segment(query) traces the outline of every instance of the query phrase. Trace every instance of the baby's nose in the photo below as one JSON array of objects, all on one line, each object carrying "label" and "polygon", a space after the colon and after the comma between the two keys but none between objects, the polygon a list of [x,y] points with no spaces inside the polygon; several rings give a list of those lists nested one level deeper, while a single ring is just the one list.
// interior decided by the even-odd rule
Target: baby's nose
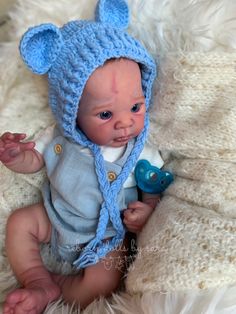
[{"label": "baby's nose", "polygon": [[125,116],[123,117],[116,122],[115,127],[118,129],[124,128],[128,128],[132,126],[134,122],[133,123],[133,119],[128,116]]}]

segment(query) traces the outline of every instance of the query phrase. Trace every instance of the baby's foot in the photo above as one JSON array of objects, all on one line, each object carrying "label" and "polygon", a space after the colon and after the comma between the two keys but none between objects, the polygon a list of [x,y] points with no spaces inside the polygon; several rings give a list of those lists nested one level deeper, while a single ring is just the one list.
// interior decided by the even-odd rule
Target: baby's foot
[{"label": "baby's foot", "polygon": [[31,288],[23,288],[17,289],[12,292],[8,294],[3,309],[3,314],[39,314],[43,312],[48,303],[58,298],[60,294],[60,290],[58,286],[52,283],[48,284],[44,284],[43,286],[35,286]]}]

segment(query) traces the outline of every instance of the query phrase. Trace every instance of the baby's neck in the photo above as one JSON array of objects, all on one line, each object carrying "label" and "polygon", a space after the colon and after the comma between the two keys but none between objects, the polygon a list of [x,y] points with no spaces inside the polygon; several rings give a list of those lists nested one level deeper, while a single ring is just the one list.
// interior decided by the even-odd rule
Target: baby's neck
[{"label": "baby's neck", "polygon": [[101,146],[101,152],[105,160],[112,162],[114,162],[119,159],[121,158],[124,153],[126,149],[127,145],[119,147],[104,146]]}]

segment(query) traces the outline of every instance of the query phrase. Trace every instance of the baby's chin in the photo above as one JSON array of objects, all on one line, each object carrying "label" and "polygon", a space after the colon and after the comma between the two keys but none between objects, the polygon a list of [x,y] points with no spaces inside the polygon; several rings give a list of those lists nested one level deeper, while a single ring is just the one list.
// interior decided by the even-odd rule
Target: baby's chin
[{"label": "baby's chin", "polygon": [[128,140],[127,142],[124,142],[120,143],[122,142],[118,143],[117,142],[115,143],[111,143],[113,144],[107,145],[107,146],[115,148],[123,147],[127,145],[128,144]]},{"label": "baby's chin", "polygon": [[122,147],[127,145],[128,143],[133,137],[119,137],[121,138],[117,138],[112,141],[108,146],[115,147]]},{"label": "baby's chin", "polygon": [[111,147],[117,148],[126,146],[130,140],[131,141],[134,137],[135,136],[122,136],[124,137],[120,137],[112,139],[106,142],[104,141],[96,142],[96,144],[100,146]]}]

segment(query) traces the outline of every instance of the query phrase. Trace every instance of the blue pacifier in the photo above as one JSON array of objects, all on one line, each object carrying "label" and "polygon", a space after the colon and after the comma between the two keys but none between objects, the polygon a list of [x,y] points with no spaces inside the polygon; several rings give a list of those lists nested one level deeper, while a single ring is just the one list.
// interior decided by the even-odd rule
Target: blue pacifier
[{"label": "blue pacifier", "polygon": [[161,193],[173,182],[174,178],[172,174],[170,172],[161,170],[157,167],[151,165],[148,161],[143,159],[144,160],[139,160],[135,168],[134,173],[137,186],[144,192],[152,194],[159,194]]}]

